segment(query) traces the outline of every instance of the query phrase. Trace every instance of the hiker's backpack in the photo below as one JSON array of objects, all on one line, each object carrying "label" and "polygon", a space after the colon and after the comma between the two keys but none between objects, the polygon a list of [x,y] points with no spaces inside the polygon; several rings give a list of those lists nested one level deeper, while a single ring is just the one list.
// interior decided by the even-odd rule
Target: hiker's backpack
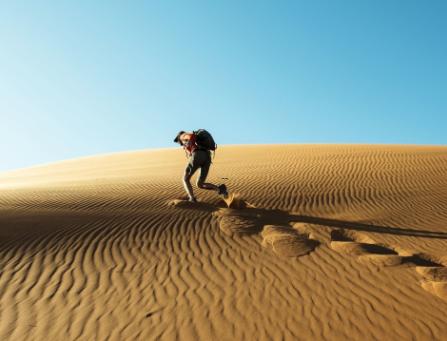
[{"label": "hiker's backpack", "polygon": [[214,140],[212,136],[207,130],[203,129],[199,129],[199,130],[193,132],[196,138],[196,143],[199,148],[202,148],[208,150],[214,151],[217,149],[217,145]]}]

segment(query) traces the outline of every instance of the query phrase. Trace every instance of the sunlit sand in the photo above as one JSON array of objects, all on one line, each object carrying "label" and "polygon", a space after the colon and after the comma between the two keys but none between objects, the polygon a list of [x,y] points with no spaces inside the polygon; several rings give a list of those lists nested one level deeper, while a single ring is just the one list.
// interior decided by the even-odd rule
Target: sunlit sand
[{"label": "sunlit sand", "polygon": [[172,149],[111,154],[61,162],[0,174],[0,340],[276,340],[285,339],[322,340],[366,340],[441,339],[447,336],[447,147],[431,147],[372,145],[265,145],[261,146],[223,146],[218,148],[208,179],[212,183],[226,182],[231,196],[224,200],[212,192],[194,189],[199,203],[187,203],[181,181],[186,160],[182,151]]}]

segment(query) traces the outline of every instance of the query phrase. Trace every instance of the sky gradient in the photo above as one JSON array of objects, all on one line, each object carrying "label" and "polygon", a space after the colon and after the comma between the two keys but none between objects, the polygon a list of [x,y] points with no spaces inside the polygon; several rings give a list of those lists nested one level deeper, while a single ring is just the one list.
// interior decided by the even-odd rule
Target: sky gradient
[{"label": "sky gradient", "polygon": [[178,131],[206,128],[212,132],[218,144],[275,143],[346,143],[447,144],[447,1],[352,0],[328,1],[220,1],[117,1],[41,1],[30,4],[24,1],[9,1],[0,3],[0,172],[70,158],[119,151],[174,146],[172,140]]}]

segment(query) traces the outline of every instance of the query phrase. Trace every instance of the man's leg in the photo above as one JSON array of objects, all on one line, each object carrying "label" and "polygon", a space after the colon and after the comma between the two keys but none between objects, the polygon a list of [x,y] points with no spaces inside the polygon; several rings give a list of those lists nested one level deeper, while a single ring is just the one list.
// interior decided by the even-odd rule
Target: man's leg
[{"label": "man's leg", "polygon": [[195,198],[193,192],[192,186],[190,182],[191,176],[185,172],[183,179],[183,184],[186,191],[188,195],[190,201],[193,201]]},{"label": "man's leg", "polygon": [[[220,184],[222,185],[217,186],[211,183],[207,183],[202,180],[202,176],[200,176],[197,182],[197,186],[200,188],[209,190],[213,190],[217,191],[219,195],[223,195],[224,198],[227,198],[228,196],[227,188],[226,188],[225,184]],[[202,174],[202,170],[201,168],[201,172]]]},{"label": "man's leg", "polygon": [[201,182],[200,179],[197,182],[197,186],[202,189],[214,190],[217,191],[219,190],[219,187],[211,183]]},{"label": "man's leg", "polygon": [[206,183],[205,181],[208,174],[211,163],[211,160],[207,161],[209,162],[205,162],[200,169],[200,174],[197,180],[197,186],[202,189],[213,190],[218,191],[219,187],[211,183]]},{"label": "man's leg", "polygon": [[191,178],[197,169],[198,168],[195,164],[194,161],[194,157],[191,157],[190,161],[187,166],[184,173],[183,180],[183,184],[186,191],[188,195],[190,201],[195,201],[195,199],[192,186],[190,182]]}]

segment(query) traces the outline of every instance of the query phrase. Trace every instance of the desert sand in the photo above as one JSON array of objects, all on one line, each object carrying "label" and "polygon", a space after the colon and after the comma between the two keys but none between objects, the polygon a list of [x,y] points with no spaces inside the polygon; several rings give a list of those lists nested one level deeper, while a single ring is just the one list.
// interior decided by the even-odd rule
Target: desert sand
[{"label": "desert sand", "polygon": [[186,160],[182,149],[162,149],[95,156],[34,167],[0,174],[0,340],[359,340],[447,340],[447,147],[370,145],[251,145],[247,146],[222,146],[218,148],[208,180],[215,183],[225,182],[235,197],[226,203],[214,193],[196,189],[199,204],[185,202],[181,179]]}]

